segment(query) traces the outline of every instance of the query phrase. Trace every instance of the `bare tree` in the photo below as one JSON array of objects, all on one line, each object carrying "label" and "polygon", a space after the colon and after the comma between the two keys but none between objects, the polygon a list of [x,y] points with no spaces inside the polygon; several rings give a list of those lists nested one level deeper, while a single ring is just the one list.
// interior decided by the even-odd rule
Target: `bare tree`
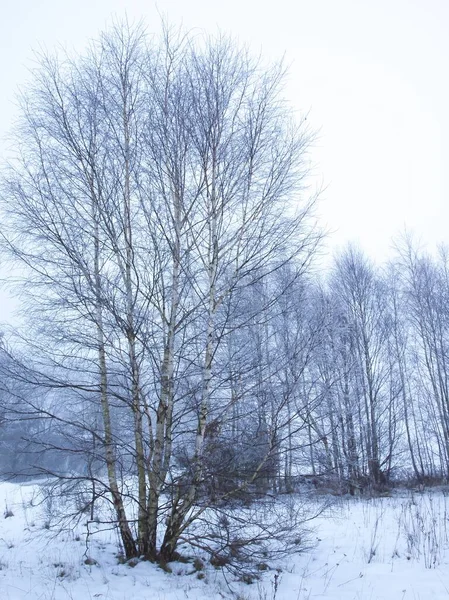
[{"label": "bare tree", "polygon": [[447,345],[448,335],[448,315],[447,311],[448,285],[447,251],[441,247],[437,256],[432,258],[416,246],[411,238],[407,236],[399,246],[398,266],[401,270],[401,279],[403,298],[402,303],[407,316],[407,323],[411,338],[408,345],[407,357],[411,366],[408,375],[410,400],[406,426],[413,451],[414,470],[418,478],[448,476],[448,367]]},{"label": "bare tree", "polygon": [[[307,269],[320,236],[310,219],[313,201],[302,200],[310,136],[303,123],[296,125],[281,94],[284,69],[278,65],[266,68],[226,37],[197,39],[165,28],[160,42],[149,42],[142,29],[117,25],[80,57],[42,57],[32,85],[22,98],[22,119],[17,132],[17,154],[3,177],[3,210],[8,218],[2,244],[25,277],[28,306],[34,317],[33,342],[39,357],[16,371],[43,390],[44,400],[29,407],[55,421],[68,423],[90,440],[89,453],[104,462],[107,480],[99,472],[95,490],[110,497],[126,557],[140,556],[167,561],[175,556],[177,547],[210,504],[199,503],[207,475],[205,456],[209,430],[225,428],[230,412],[235,417],[245,402],[226,361],[234,333],[250,321],[257,323],[257,309],[242,310],[238,300],[250,289],[290,263],[293,282]],[[278,406],[265,450],[238,484],[221,495],[228,499],[250,485],[273,453],[281,412]],[[90,419],[75,419],[70,404],[75,396]],[[184,467],[174,460],[183,444],[186,450]],[[272,290],[268,304],[275,303],[286,287]],[[123,475],[126,469],[136,478],[136,492]],[[163,527],[162,546],[157,546],[159,528]],[[94,416],[101,429],[86,424]],[[56,389],[62,402],[50,401]]]}]

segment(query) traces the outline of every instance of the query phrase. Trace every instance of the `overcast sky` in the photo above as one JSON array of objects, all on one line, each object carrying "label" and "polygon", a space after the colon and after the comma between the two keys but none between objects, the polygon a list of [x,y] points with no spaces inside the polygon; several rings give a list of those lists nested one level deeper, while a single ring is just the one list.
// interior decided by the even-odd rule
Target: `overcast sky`
[{"label": "overcast sky", "polygon": [[[150,32],[159,30],[159,12],[167,16],[170,22],[214,32],[217,28],[235,35],[268,58],[278,58],[285,54],[291,70],[286,93],[299,113],[309,113],[309,123],[321,133],[313,151],[317,180],[326,186],[320,209],[323,224],[334,231],[330,239],[333,247],[340,246],[349,240],[357,241],[373,257],[381,259],[388,255],[392,237],[405,227],[416,232],[426,243],[449,242],[448,174],[449,158],[449,0],[279,0],[268,2],[249,0],[160,0],[157,4],[145,0],[12,0],[3,2],[0,26],[0,65],[2,93],[0,97],[0,139],[4,138],[12,124],[16,113],[14,98],[17,88],[25,82],[33,62],[33,50],[41,46],[52,49],[59,44],[79,51],[115,17],[127,16],[131,21],[144,18]],[[0,321],[7,319],[12,305],[0,296]],[[0,142],[0,150],[4,155],[5,145]]]}]

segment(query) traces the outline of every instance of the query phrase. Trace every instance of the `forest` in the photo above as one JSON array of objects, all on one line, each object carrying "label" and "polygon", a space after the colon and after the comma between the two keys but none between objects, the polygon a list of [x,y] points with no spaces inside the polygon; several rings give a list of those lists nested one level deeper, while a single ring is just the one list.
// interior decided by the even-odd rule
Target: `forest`
[{"label": "forest", "polygon": [[0,346],[0,472],[3,479],[22,482],[41,478],[52,482],[50,493],[64,499],[61,518],[96,517],[107,505],[107,523],[117,531],[124,561],[141,558],[163,565],[182,559],[186,546],[206,552],[212,564],[248,578],[270,557],[303,547],[304,505],[286,508],[288,498],[299,493],[304,498],[320,493],[356,496],[380,495],[398,486],[446,484],[449,473],[449,253],[443,246],[431,254],[408,233],[396,239],[390,260],[379,266],[352,244],[338,252],[324,269],[321,243],[326,235],[315,214],[320,194],[310,189],[311,151],[316,135],[304,117],[299,119],[283,95],[286,70],[282,63],[268,64],[225,35],[194,35],[165,25],[159,38],[149,38],[143,27],[116,24],[81,54],[41,54],[30,84],[20,97],[21,115],[13,133],[14,155],[1,173],[0,261],[11,269],[8,284],[16,290],[23,313],[21,326],[3,326]]}]

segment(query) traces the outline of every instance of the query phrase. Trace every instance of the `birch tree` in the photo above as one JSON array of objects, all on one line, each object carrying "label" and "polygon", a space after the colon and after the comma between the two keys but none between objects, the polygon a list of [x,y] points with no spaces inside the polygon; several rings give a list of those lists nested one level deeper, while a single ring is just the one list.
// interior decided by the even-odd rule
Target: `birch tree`
[{"label": "birch tree", "polygon": [[[239,298],[249,289],[289,263],[296,279],[306,271],[320,237],[311,220],[313,202],[304,193],[310,137],[304,122],[296,124],[282,95],[283,65],[265,66],[227,37],[199,38],[164,28],[160,40],[150,41],[141,28],[116,25],[82,56],[42,57],[31,86],[22,97],[22,118],[16,133],[17,153],[4,173],[2,201],[6,220],[3,246],[25,277],[28,301],[40,326],[30,327],[39,358],[22,365],[22,373],[47,395],[45,407],[47,418],[67,420],[73,414],[63,400],[77,394],[102,423],[98,431],[88,427],[84,419],[75,419],[75,427],[94,437],[95,454],[103,460],[105,478],[99,474],[97,484],[110,499],[126,557],[141,556],[154,560],[171,561],[179,544],[209,505],[198,502],[205,485],[205,449],[208,427],[224,427],[230,413],[238,414],[236,397],[243,405],[245,397],[231,391],[226,360],[232,335],[248,322],[248,313],[239,309]],[[230,497],[252,482],[268,458],[265,454],[239,484],[224,495]],[[183,470],[175,460],[182,444],[187,451]],[[66,390],[57,406],[47,399],[56,390]],[[270,304],[282,293],[273,289]],[[257,310],[253,306],[250,317],[257,323]],[[127,468],[135,486],[122,475]],[[32,410],[43,412],[43,406],[32,405]]]}]

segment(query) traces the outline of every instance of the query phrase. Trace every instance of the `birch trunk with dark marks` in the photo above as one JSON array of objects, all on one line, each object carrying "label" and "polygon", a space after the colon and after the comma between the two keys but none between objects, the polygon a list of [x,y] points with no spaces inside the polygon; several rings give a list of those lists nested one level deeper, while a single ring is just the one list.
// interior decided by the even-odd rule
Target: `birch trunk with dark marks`
[{"label": "birch trunk with dark marks", "polygon": [[95,223],[94,246],[94,274],[96,301],[96,321],[98,352],[98,359],[100,379],[100,390],[101,408],[104,431],[104,441],[105,457],[109,486],[117,519],[118,526],[126,558],[132,558],[138,555],[138,551],[132,533],[130,529],[117,479],[117,463],[115,454],[114,441],[108,393],[108,380],[103,323],[101,283],[99,265],[99,256],[100,252],[98,227]]}]

